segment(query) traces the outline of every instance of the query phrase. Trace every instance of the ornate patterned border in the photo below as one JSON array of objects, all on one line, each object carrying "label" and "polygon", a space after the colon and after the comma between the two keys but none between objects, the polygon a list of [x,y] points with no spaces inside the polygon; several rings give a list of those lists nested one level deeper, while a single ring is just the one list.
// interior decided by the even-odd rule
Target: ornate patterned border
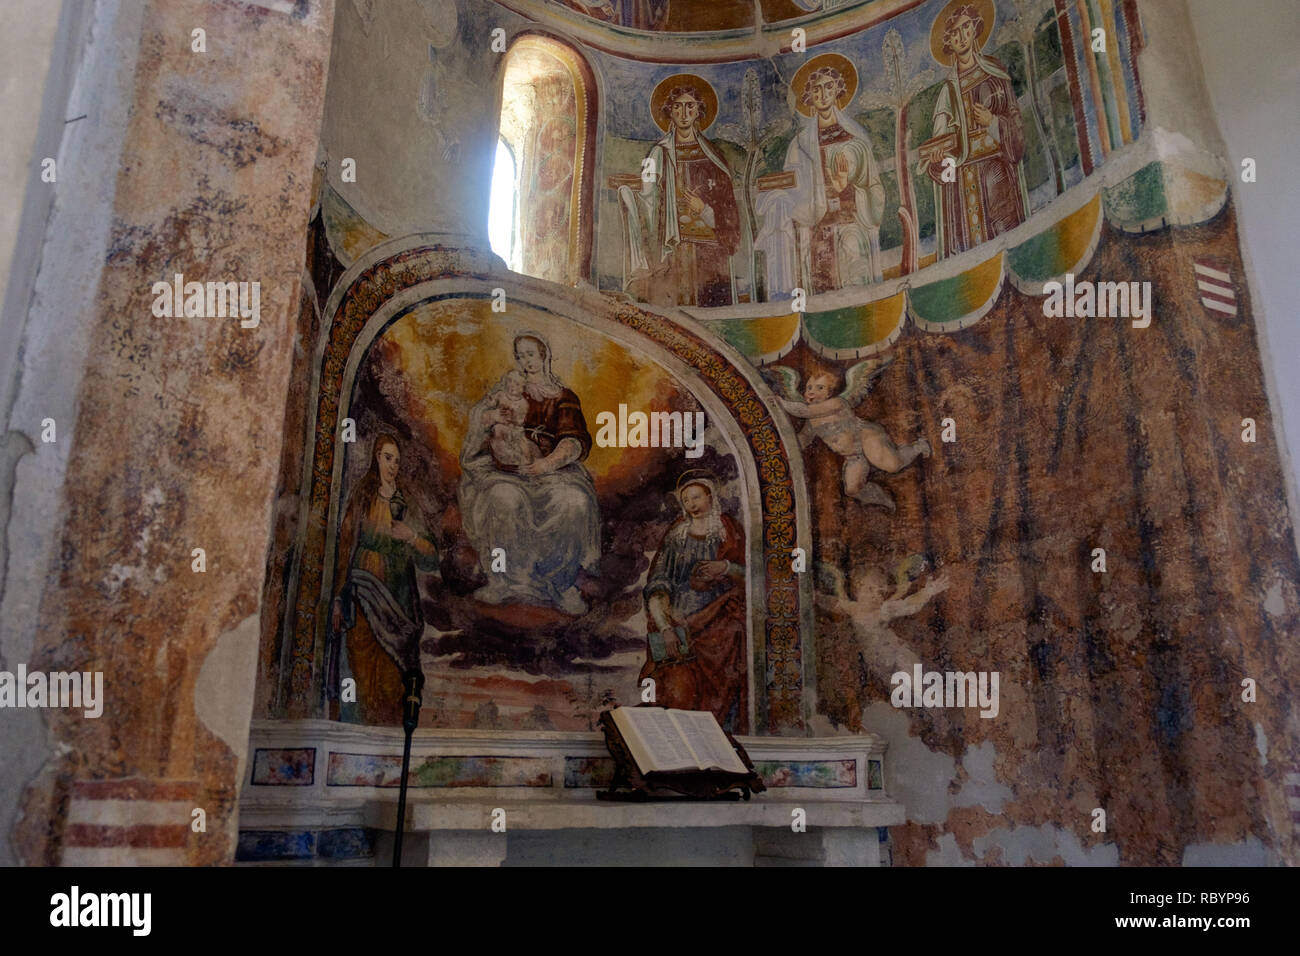
[{"label": "ornate patterned border", "polygon": [[[764,650],[767,729],[771,733],[803,729],[802,644],[798,621],[799,601],[797,577],[791,569],[791,552],[797,540],[794,488],[789,459],[777,433],[776,425],[754,388],[711,343],[665,319],[631,306],[610,304],[601,314],[645,336],[697,370],[742,428],[758,469],[766,585]],[[316,637],[340,400],[345,367],[356,340],[367,322],[389,299],[419,284],[450,278],[487,278],[462,268],[457,251],[428,244],[404,251],[367,267],[348,288],[330,322],[320,373],[310,479],[308,518],[303,534],[300,572],[295,601],[289,674],[286,716],[301,717],[314,715],[321,653]]]}]

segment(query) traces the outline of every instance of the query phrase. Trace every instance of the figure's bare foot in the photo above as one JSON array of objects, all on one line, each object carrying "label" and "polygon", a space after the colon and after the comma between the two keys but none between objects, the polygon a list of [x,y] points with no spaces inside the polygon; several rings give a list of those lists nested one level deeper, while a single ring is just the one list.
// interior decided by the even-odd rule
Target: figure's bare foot
[{"label": "figure's bare foot", "polygon": [[872,482],[866,482],[863,486],[853,497],[865,505],[872,506],[878,506],[884,508],[892,513],[896,510],[896,505],[891,495],[880,486]]},{"label": "figure's bare foot", "polygon": [[914,443],[914,446],[923,458],[928,459],[932,453],[932,447],[926,438],[921,438]]},{"label": "figure's bare foot", "polygon": [[589,608],[576,587],[571,587],[562,593],[556,605],[561,611],[574,616],[581,616],[587,613]]}]

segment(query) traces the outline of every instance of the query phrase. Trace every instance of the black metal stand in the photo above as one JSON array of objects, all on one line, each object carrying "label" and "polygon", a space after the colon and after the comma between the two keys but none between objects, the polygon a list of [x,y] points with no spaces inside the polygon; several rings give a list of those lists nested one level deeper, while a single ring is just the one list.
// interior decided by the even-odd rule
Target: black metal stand
[{"label": "black metal stand", "polygon": [[423,673],[418,669],[410,669],[403,674],[403,727],[405,735],[392,865],[395,869],[401,866],[409,767],[413,732],[417,726],[422,703]]}]

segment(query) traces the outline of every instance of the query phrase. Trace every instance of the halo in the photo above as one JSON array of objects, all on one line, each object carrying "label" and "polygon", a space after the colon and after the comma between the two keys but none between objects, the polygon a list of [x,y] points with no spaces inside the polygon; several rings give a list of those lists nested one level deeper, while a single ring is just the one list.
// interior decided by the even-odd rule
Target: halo
[{"label": "halo", "polygon": [[944,66],[952,66],[952,57],[944,51],[943,42],[944,26],[949,16],[960,6],[970,6],[976,9],[984,24],[983,28],[975,38],[975,48],[982,51],[992,32],[996,13],[993,0],[951,0],[948,4],[940,11],[933,22],[930,37],[930,44],[932,55],[937,62]]},{"label": "halo", "polygon": [[668,132],[669,121],[662,111],[662,107],[672,89],[678,87],[688,87],[694,90],[705,105],[705,119],[696,127],[701,130],[707,130],[717,118],[718,110],[718,100],[716,92],[709,82],[697,74],[681,73],[668,76],[656,86],[651,96],[649,105],[652,118],[662,131]]},{"label": "halo", "polygon": [[794,106],[803,116],[812,116],[811,106],[801,102],[804,88],[808,77],[814,70],[827,67],[837,70],[845,80],[846,92],[837,99],[836,104],[839,109],[844,110],[852,100],[857,91],[858,79],[857,71],[852,62],[839,53],[824,53],[805,62],[796,72],[791,80],[790,89],[793,95]]},{"label": "halo", "polygon": [[689,469],[681,474],[676,484],[675,493],[679,500],[682,492],[689,486],[693,484],[702,484],[709,490],[711,497],[716,497],[717,491],[717,478],[710,472],[703,469]]}]

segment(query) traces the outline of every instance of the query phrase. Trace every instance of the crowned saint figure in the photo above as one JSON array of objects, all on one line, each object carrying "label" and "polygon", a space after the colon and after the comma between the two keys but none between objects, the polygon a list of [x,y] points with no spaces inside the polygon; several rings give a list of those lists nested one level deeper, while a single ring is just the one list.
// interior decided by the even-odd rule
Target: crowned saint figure
[{"label": "crowned saint figure", "polygon": [[849,60],[838,54],[825,54],[808,61],[796,74],[791,84],[798,111],[807,117],[788,149],[784,167],[796,179],[789,195],[804,283],[811,294],[880,282],[883,274],[878,230],[884,214],[885,190],[867,131],[843,113],[857,89],[857,71]]}]

